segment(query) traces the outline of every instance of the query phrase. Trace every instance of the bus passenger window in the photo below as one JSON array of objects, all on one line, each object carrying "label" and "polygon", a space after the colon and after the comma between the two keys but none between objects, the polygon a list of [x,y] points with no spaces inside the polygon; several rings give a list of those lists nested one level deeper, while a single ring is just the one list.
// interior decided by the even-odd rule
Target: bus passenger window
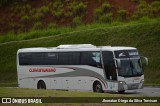
[{"label": "bus passenger window", "polygon": [[96,67],[100,67],[101,66],[100,57],[100,52],[83,52],[81,55],[81,65],[88,65]]},{"label": "bus passenger window", "polygon": [[59,53],[58,59],[59,61],[59,65],[79,65],[79,59],[80,53],[77,52],[77,53],[72,52],[74,53],[70,52],[62,52],[64,53]]},{"label": "bus passenger window", "polygon": [[44,65],[44,53],[39,52],[35,53],[37,52],[33,53],[32,54],[32,65]]},{"label": "bus passenger window", "polygon": [[31,65],[32,56],[31,53],[20,53],[19,56],[19,65]]},{"label": "bus passenger window", "polygon": [[50,52],[51,53],[45,53],[44,58],[45,63],[43,64],[48,65],[57,65],[58,63],[58,53],[54,53]]}]

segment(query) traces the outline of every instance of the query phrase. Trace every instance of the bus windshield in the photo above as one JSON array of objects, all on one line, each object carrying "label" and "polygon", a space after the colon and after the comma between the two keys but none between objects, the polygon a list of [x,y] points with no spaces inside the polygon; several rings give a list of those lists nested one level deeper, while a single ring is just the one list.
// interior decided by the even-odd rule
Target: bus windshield
[{"label": "bus windshield", "polygon": [[120,69],[119,67],[118,74],[120,76],[126,77],[141,76],[143,74],[142,67],[140,61],[140,59],[122,59],[121,62]]}]

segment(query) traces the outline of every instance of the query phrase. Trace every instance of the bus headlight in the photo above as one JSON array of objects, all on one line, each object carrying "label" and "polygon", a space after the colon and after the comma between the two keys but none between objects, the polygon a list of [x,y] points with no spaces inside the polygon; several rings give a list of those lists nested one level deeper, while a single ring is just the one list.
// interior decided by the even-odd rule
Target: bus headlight
[{"label": "bus headlight", "polygon": [[141,83],[144,83],[144,79],[143,80],[142,78]]},{"label": "bus headlight", "polygon": [[127,84],[123,81],[119,81],[120,84]]},{"label": "bus headlight", "polygon": [[122,84],[124,82],[121,81],[118,83]]}]

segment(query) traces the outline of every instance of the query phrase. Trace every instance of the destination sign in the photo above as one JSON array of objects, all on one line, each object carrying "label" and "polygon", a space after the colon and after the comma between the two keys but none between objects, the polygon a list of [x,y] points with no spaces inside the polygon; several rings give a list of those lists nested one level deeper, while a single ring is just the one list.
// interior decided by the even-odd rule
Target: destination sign
[{"label": "destination sign", "polygon": [[120,51],[115,51],[115,57],[118,58],[130,58],[139,57],[139,54],[137,50],[118,50]]}]

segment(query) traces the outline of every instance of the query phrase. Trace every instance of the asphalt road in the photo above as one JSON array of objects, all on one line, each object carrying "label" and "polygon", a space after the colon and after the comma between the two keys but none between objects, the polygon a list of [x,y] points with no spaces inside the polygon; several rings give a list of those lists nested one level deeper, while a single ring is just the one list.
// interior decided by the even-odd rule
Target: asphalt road
[{"label": "asphalt road", "polygon": [[126,91],[124,94],[138,95],[147,96],[159,96],[160,98],[160,87],[144,87],[143,89],[131,90]]}]

